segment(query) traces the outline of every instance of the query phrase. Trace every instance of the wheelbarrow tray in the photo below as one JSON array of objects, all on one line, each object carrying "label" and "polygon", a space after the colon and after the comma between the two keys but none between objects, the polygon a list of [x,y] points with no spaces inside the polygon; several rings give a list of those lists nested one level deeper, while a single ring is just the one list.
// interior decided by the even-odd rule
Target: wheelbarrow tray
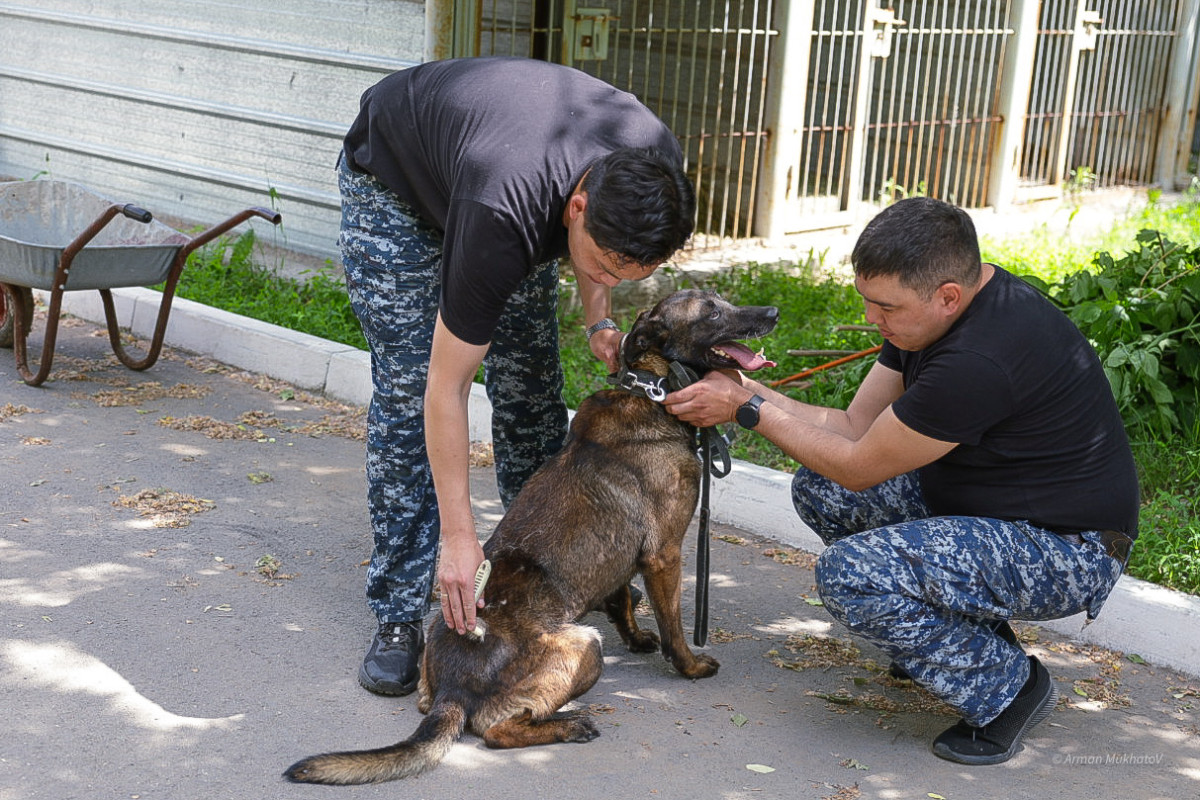
[{"label": "wheelbarrow tray", "polygon": [[[250,207],[192,237],[154,221],[150,212],[130,204],[117,204],[78,185],[58,181],[0,182],[0,300],[0,330],[10,329],[18,372],[26,383],[35,387],[45,381],[51,366],[63,294],[72,290],[97,290],[102,298],[110,343],[120,363],[139,371],[154,364],[160,352],[177,281],[190,253],[254,215],[278,226],[281,214],[264,208]],[[162,297],[152,340],[143,358],[127,353],[122,343],[111,289],[152,285],[163,283]],[[33,313],[32,292],[35,288],[50,292],[41,362],[35,373],[28,366],[26,345]]]},{"label": "wheelbarrow tray", "polygon": [[[65,248],[113,202],[77,184],[59,181],[18,181],[0,183],[0,281],[47,291],[53,290],[55,273]],[[74,257],[64,291],[157,285],[165,280],[180,249],[190,241],[189,237],[157,221],[145,223],[119,216],[113,220]]]}]

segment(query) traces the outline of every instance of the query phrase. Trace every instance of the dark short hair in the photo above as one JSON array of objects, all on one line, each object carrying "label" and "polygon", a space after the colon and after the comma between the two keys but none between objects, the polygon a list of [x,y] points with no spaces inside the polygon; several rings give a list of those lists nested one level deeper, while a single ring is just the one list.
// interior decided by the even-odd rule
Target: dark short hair
[{"label": "dark short hair", "polygon": [[938,287],[950,281],[969,287],[977,283],[981,274],[981,260],[976,231],[970,216],[962,209],[945,202],[925,197],[903,199],[885,209],[870,221],[856,242],[851,258],[856,276],[869,279],[885,275],[896,275],[901,285],[928,299]]},{"label": "dark short hair", "polygon": [[691,182],[675,159],[655,149],[621,148],[595,161],[583,179],[582,189],[587,195],[584,223],[585,230],[602,250],[618,254],[623,259],[643,265],[656,265],[662,263],[686,243],[694,228],[695,212],[695,194]]}]

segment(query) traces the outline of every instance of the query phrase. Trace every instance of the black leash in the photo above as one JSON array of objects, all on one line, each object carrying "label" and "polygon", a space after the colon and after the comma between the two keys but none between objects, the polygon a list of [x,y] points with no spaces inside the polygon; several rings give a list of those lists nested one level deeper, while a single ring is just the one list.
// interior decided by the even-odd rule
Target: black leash
[{"label": "black leash", "polygon": [[[726,477],[732,469],[728,449],[728,440],[717,426],[697,429],[702,461],[702,478],[699,511],[696,562],[695,618],[693,642],[699,647],[705,646],[708,638],[708,600],[710,577],[710,495],[711,477]],[[693,371],[673,361],[670,366],[671,373],[669,383],[674,392],[699,379]],[[719,455],[722,460],[720,468],[714,466],[714,454]]]},{"label": "black leash", "polygon": [[[720,478],[729,475],[732,465],[728,450],[729,438],[718,426],[697,429],[703,467],[699,511],[696,568],[696,597],[694,643],[701,648],[706,645],[708,634],[708,602],[710,570],[710,485],[712,476]],[[668,377],[633,370],[626,365],[622,348],[619,371],[608,377],[608,382],[634,395],[640,395],[660,404],[668,392],[680,390],[700,379],[694,371],[678,362],[670,362]],[[719,467],[714,463],[715,457],[720,459]]]}]

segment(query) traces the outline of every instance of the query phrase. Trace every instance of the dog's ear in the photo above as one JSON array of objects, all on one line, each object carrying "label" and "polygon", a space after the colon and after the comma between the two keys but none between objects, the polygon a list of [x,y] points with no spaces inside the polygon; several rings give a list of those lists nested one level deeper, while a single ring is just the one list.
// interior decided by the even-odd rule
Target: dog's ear
[{"label": "dog's ear", "polygon": [[633,364],[642,356],[650,350],[660,349],[663,343],[665,332],[656,317],[650,311],[643,311],[638,316],[625,339],[623,347],[623,355],[627,364]]}]

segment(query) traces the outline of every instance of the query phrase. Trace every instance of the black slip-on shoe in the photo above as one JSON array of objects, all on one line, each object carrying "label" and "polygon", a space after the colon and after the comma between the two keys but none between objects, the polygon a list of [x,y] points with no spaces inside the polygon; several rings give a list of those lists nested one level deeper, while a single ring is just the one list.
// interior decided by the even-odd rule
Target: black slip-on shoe
[{"label": "black slip-on shoe", "polygon": [[1034,656],[1028,656],[1034,685],[1026,694],[1018,695],[1000,715],[986,726],[975,727],[961,721],[938,736],[933,743],[933,753],[946,760],[969,765],[987,765],[1003,763],[1008,760],[1019,750],[1021,742],[1028,730],[1045,719],[1053,711],[1058,699],[1057,689],[1048,671]]},{"label": "black slip-on shoe", "polygon": [[[1016,647],[1022,648],[1013,628],[1011,626],[1008,621],[1000,620],[993,629],[996,634],[1009,643]],[[896,680],[912,680],[911,676],[905,669],[895,662],[891,662],[888,669],[888,676]]]},{"label": "black slip-on shoe", "polygon": [[407,695],[416,689],[420,674],[420,659],[424,644],[424,634],[421,620],[415,621],[381,623],[373,639],[358,673],[360,686],[376,694],[391,696]]}]

